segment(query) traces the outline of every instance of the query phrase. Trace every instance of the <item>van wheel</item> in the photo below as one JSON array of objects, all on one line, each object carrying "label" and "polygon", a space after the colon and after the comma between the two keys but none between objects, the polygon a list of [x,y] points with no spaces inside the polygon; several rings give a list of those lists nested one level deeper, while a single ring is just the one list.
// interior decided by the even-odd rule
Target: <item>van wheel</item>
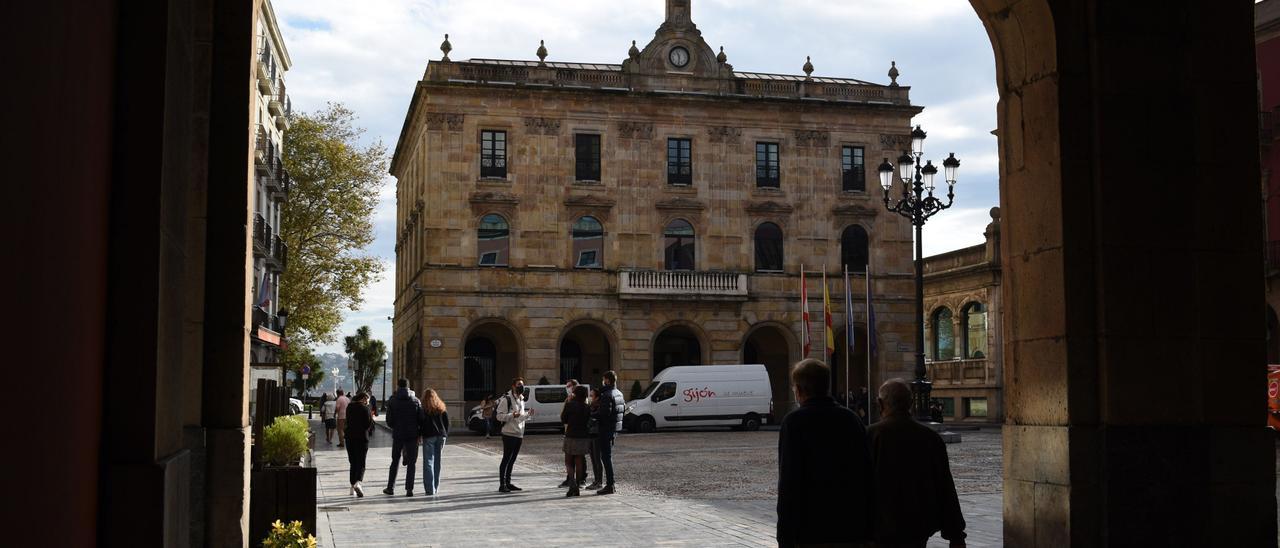
[{"label": "van wheel", "polygon": [[652,417],[644,416],[637,419],[637,431],[640,433],[651,433],[655,431],[655,422]]},{"label": "van wheel", "polygon": [[744,419],[742,428],[747,431],[758,431],[761,423],[759,415],[753,414],[748,414]]}]

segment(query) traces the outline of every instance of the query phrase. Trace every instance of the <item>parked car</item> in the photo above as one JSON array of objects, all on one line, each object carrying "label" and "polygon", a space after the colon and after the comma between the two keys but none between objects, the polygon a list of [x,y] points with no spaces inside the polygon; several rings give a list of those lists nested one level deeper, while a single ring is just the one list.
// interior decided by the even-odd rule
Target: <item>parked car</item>
[{"label": "parked car", "polygon": [[289,398],[289,406],[291,414],[300,414],[304,412],[304,406],[301,400],[294,398]]},{"label": "parked car", "polygon": [[[564,403],[568,398],[568,393],[564,385],[527,385],[524,393],[526,401],[525,405],[526,409],[532,411],[532,417],[525,423],[526,429],[561,428],[560,413]],[[469,410],[467,421],[467,428],[478,433],[484,433],[482,405],[476,405]]]},{"label": "parked car", "polygon": [[662,370],[639,398],[631,401],[625,406],[624,427],[627,431],[646,433],[659,428],[709,426],[727,426],[756,431],[772,410],[772,391],[766,367],[757,363],[749,365],[675,366]]}]

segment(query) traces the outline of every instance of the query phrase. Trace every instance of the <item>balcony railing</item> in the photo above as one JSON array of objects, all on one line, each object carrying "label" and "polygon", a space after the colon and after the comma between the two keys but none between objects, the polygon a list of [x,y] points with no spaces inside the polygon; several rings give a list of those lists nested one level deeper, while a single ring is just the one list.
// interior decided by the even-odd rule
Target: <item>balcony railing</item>
[{"label": "balcony railing", "polygon": [[745,299],[748,295],[747,275],[723,272],[667,271],[621,271],[619,275],[619,293],[624,298],[708,297],[712,298]]},{"label": "balcony railing", "polygon": [[255,215],[253,234],[253,241],[255,257],[268,257],[271,253],[271,243],[273,240],[272,228],[261,215]]},{"label": "balcony railing", "polygon": [[288,251],[288,247],[284,240],[278,236],[275,236],[273,242],[270,258],[275,265],[282,271],[287,268]]},{"label": "balcony railing", "polygon": [[266,175],[277,160],[279,156],[279,150],[271,138],[264,126],[260,123],[257,128],[255,147],[255,166],[260,174]]},{"label": "balcony railing", "polygon": [[992,385],[996,380],[993,364],[983,357],[976,359],[963,359],[936,361],[927,364],[929,377],[935,386],[977,386]]}]

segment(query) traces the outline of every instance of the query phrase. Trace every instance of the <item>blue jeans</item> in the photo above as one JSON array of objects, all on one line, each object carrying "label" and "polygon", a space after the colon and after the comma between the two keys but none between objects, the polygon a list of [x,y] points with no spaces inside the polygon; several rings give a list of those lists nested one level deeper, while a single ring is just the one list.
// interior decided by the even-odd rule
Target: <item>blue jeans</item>
[{"label": "blue jeans", "polygon": [[424,438],[422,450],[423,454],[423,483],[426,494],[435,494],[439,486],[442,460],[441,455],[446,442],[446,436],[433,436]]},{"label": "blue jeans", "polygon": [[612,459],[612,451],[616,432],[600,432],[598,439],[600,459],[603,465],[605,473],[607,486],[613,486],[615,481],[613,464]]}]

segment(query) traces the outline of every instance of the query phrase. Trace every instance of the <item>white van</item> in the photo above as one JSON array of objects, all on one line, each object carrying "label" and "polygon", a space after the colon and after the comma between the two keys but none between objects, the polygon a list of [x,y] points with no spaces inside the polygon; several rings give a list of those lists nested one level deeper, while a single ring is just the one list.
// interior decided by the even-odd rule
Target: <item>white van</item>
[{"label": "white van", "polygon": [[623,426],[631,432],[652,432],[655,428],[708,426],[728,426],[756,430],[772,410],[772,392],[767,370],[763,364],[738,365],[672,366],[661,371],[639,398],[627,403]]},{"label": "white van", "polygon": [[[551,428],[561,428],[560,415],[564,403],[568,398],[568,392],[565,385],[526,385],[524,394],[526,400],[525,404],[526,410],[532,411],[531,417],[525,424],[526,429]],[[481,406],[477,405],[472,408],[469,414],[467,422],[468,428],[476,432],[483,432],[483,422]],[[590,391],[590,385],[582,385],[587,387]]]}]

